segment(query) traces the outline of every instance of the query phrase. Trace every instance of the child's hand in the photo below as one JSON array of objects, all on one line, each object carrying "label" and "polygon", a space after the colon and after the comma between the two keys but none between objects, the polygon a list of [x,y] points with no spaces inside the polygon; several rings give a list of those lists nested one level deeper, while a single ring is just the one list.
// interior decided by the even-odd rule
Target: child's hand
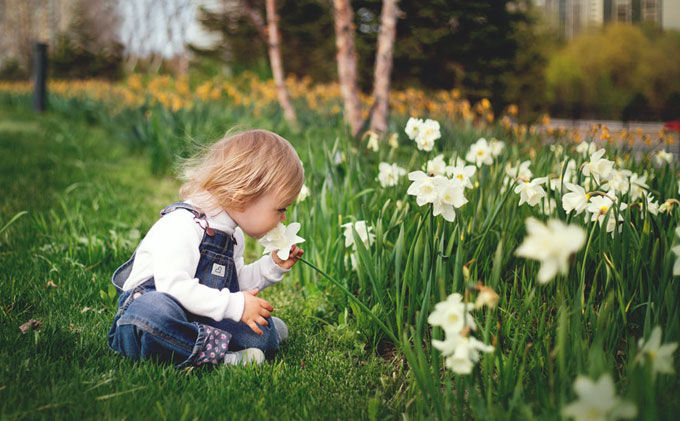
[{"label": "child's hand", "polygon": [[256,323],[263,325],[269,325],[265,318],[269,317],[274,308],[270,303],[255,296],[260,292],[256,289],[254,290],[243,291],[245,301],[243,314],[241,318],[241,321],[247,324],[253,331],[259,335],[263,334],[262,330],[258,327]]},{"label": "child's hand", "polygon": [[298,245],[292,245],[290,251],[289,258],[285,261],[280,259],[277,254],[277,251],[273,251],[271,255],[276,264],[285,269],[290,269],[299,259],[303,254],[304,250],[296,246]]}]

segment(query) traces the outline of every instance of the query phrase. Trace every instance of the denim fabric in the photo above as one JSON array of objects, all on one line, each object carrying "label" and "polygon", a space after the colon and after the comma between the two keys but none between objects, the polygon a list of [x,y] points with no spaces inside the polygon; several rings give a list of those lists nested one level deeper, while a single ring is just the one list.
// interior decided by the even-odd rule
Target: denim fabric
[{"label": "denim fabric", "polygon": [[[275,328],[270,318],[267,326],[260,326],[263,335],[256,334],[244,323],[227,319],[216,321],[208,317],[195,315],[184,309],[178,301],[169,295],[156,291],[153,278],[128,291],[121,291],[123,285],[129,276],[135,256],[134,252],[132,257],[115,271],[112,280],[120,292],[118,310],[108,335],[109,347],[130,359],[153,359],[174,364],[180,367],[194,365],[206,346],[206,329],[210,326],[219,329],[228,336],[230,351],[253,347],[261,349],[268,357],[272,357],[278,349],[279,345]],[[178,209],[185,209],[193,213],[196,221],[205,231],[200,247],[200,257],[195,276],[202,284],[218,289],[228,288],[232,292],[239,292],[238,277],[233,258],[234,240],[231,235],[209,227],[204,215],[186,203],[177,203],[167,207],[161,212],[161,216]]]}]

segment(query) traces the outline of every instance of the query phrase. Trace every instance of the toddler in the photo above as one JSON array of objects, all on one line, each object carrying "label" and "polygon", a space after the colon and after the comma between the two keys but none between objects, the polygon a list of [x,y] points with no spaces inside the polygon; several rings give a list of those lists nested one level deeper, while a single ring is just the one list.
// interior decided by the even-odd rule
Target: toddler
[{"label": "toddler", "polygon": [[187,181],[180,189],[181,202],[170,205],[161,211],[161,216],[140,243],[130,259],[115,271],[112,281],[120,292],[118,310],[108,335],[109,347],[131,359],[154,359],[173,363],[178,367],[225,364],[261,363],[266,356],[271,357],[288,335],[287,326],[279,319],[270,315],[274,309],[270,303],[257,297],[259,291],[281,280],[304,252],[296,246],[292,246],[289,259],[282,261],[274,252],[249,265],[244,264],[244,233],[258,239],[285,220],[287,207],[291,205],[300,191],[304,181],[303,167],[293,147],[283,138],[266,130],[251,130],[229,136],[212,145],[205,154],[187,163],[184,174]]}]

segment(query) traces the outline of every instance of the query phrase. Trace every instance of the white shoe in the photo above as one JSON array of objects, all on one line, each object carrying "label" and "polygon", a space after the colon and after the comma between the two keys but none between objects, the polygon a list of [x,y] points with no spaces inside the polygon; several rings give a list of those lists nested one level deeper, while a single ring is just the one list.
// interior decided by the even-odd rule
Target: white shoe
[{"label": "white shoe", "polygon": [[260,364],[265,361],[265,356],[262,350],[255,348],[248,348],[239,351],[231,352],[227,352],[224,357],[224,364],[229,365],[242,365],[244,366],[250,363],[255,364]]},{"label": "white shoe", "polygon": [[272,316],[271,319],[277,333],[277,337],[280,344],[281,343],[285,342],[288,338],[288,329],[285,323],[279,318]]}]

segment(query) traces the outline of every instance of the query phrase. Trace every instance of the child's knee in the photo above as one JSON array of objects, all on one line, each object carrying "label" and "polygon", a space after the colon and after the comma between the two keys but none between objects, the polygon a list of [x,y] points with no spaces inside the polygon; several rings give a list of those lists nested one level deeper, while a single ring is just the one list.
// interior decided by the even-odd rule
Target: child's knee
[{"label": "child's knee", "polygon": [[278,350],[279,346],[278,340],[276,335],[276,331],[274,327],[271,319],[267,319],[269,324],[265,326],[259,325],[262,331],[262,335],[254,334],[254,343],[252,347],[260,348],[265,353],[271,352],[275,352]]},{"label": "child's knee", "polygon": [[137,296],[133,296],[133,300],[119,317],[112,329],[110,340],[111,347],[132,358],[140,356],[135,354],[144,354],[145,344],[150,341],[165,341],[170,346],[184,351],[191,350],[198,334],[198,328],[188,321],[185,311],[173,298],[166,294],[155,291],[150,291]]},{"label": "child's knee", "polygon": [[253,348],[257,348],[265,352],[268,356],[276,352],[279,347],[279,343],[276,332],[271,319],[267,319],[268,325],[258,325],[263,333],[261,335],[256,333],[246,326],[246,329],[241,330],[234,332],[230,344],[230,348],[234,349]]},{"label": "child's knee", "polygon": [[187,316],[181,306],[171,297],[167,294],[155,291],[151,291],[142,294],[136,293],[133,297],[134,301],[130,304],[123,315],[123,317],[134,317],[145,321],[173,319],[176,320],[186,320]]}]

